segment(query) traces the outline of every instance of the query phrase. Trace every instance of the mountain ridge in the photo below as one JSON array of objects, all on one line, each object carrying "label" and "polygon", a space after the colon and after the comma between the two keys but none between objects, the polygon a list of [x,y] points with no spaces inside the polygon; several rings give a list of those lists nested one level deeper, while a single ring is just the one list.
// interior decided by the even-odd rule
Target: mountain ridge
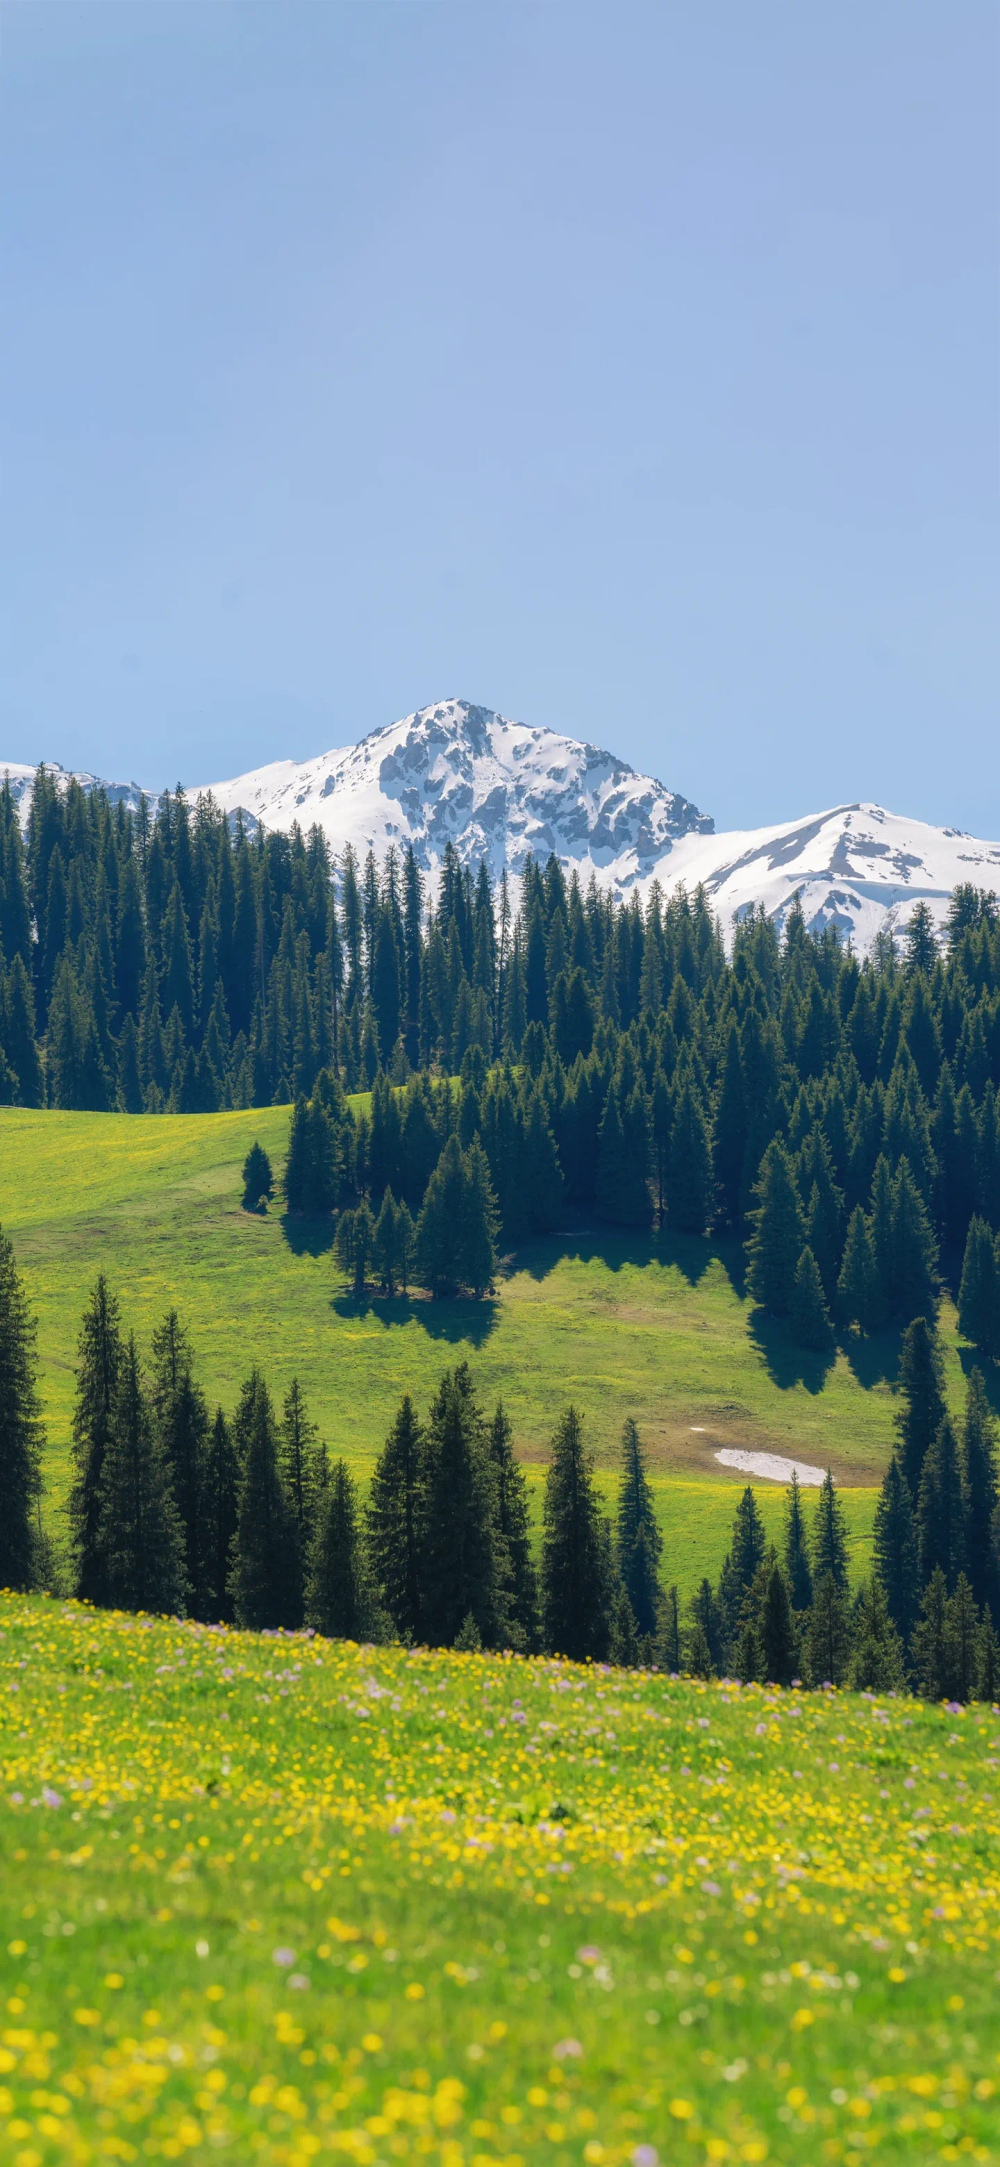
[{"label": "mountain ridge", "polygon": [[[664,891],[703,884],[727,934],[750,906],[759,903],[781,925],[796,895],[813,930],[834,926],[864,953],[887,922],[901,930],[918,902],[926,902],[940,931],[955,885],[1000,886],[1000,844],[898,815],[862,799],[765,827],[716,833],[713,820],[681,794],[599,747],[543,728],[521,724],[475,703],[455,699],[433,703],[346,746],[302,761],[278,760],[210,787],[222,811],[282,831],[319,824],[337,853],[350,842],[359,855],[412,845],[422,871],[435,872],[450,842],[464,863],[486,859],[494,880],[506,869],[517,885],[529,851],[543,860],[552,850],[566,868],[628,897],[636,889],[644,899],[655,879]],[[10,766],[12,786],[26,816],[34,770]],[[104,784],[114,801],[139,804],[137,783]],[[97,787],[100,778],[81,773],[84,788]],[[53,767],[58,780],[69,782],[68,771]]]}]

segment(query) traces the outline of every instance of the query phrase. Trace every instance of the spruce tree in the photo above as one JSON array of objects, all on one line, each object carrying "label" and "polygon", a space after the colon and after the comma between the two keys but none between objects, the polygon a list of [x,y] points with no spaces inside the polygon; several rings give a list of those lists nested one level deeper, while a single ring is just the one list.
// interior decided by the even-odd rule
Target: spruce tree
[{"label": "spruce tree", "polygon": [[848,1578],[848,1538],[846,1516],[835,1489],[832,1472],[828,1469],[820,1488],[814,1524],[812,1558],[814,1581],[817,1586],[825,1574],[830,1574],[841,1591],[846,1593]]},{"label": "spruce tree", "polygon": [[964,1484],[966,1505],[965,1566],[977,1603],[988,1606],[995,1617],[1000,1617],[1000,1590],[992,1532],[998,1501],[996,1449],[996,1427],[986,1394],[982,1373],[974,1368],[968,1382],[963,1433]]},{"label": "spruce tree", "polygon": [[765,1676],[769,1682],[787,1686],[795,1675],[798,1651],[798,1636],[787,1582],[777,1558],[773,1557],[766,1578],[760,1625],[760,1643]]},{"label": "spruce tree", "polygon": [[612,1225],[647,1226],[652,1218],[652,1202],[649,1185],[649,1132],[642,1094],[638,1085],[626,1096],[615,1079],[611,1081],[599,1130],[596,1193],[596,1205],[601,1218]]},{"label": "spruce tree", "polygon": [[906,1318],[935,1315],[939,1283],[937,1245],[927,1208],[914,1179],[906,1157],[901,1160],[893,1185],[893,1297],[897,1315]]},{"label": "spruce tree", "polygon": [[301,1568],[294,1514],[279,1472],[277,1432],[269,1394],[263,1379],[256,1372],[243,1390],[250,1407],[249,1432],[241,1474],[239,1504],[229,1581],[236,1624],[254,1630],[280,1627],[293,1628],[302,1622]]},{"label": "spruce tree", "polygon": [[183,1528],[174,1498],[166,1452],[156,1432],[140,1369],[134,1336],[130,1336],[119,1363],[110,1430],[101,1464],[98,1497],[102,1599],[113,1607],[162,1613],[182,1613],[187,1598]]},{"label": "spruce tree", "polygon": [[496,1238],[499,1221],[485,1153],[477,1135],[463,1158],[464,1190],[460,1240],[460,1272],[462,1283],[468,1286],[475,1297],[480,1298],[490,1288],[497,1268]]},{"label": "spruce tree", "polygon": [[833,1333],[818,1266],[811,1248],[805,1246],[797,1262],[793,1285],[790,1314],[791,1333],[796,1344],[807,1351],[822,1353],[828,1351],[833,1343]]},{"label": "spruce tree", "polygon": [[495,1477],[497,1520],[507,1560],[506,1611],[509,1618],[512,1643],[519,1652],[534,1653],[538,1646],[539,1629],[537,1576],[532,1556],[527,1486],[524,1471],[514,1456],[510,1421],[501,1401],[497,1406],[488,1434],[488,1446]]},{"label": "spruce tree", "polygon": [[689,1068],[685,1073],[676,1098],[671,1131],[665,1198],[668,1223],[677,1231],[702,1235],[711,1215],[714,1183],[709,1132]]},{"label": "spruce tree", "polygon": [[809,1677],[814,1686],[828,1683],[838,1687],[844,1683],[850,1654],[850,1628],[845,1590],[828,1568],[816,1573],[814,1598],[805,1633],[805,1659]]},{"label": "spruce tree", "polygon": [[363,1298],[367,1269],[374,1256],[375,1242],[375,1223],[368,1204],[363,1201],[356,1210],[341,1211],[337,1224],[336,1247],[337,1258],[343,1269],[353,1274],[352,1291],[357,1300]]},{"label": "spruce tree", "polygon": [[1000,1645],[992,1616],[984,1609],[979,1637],[977,1655],[976,1698],[988,1705],[995,1705],[1000,1699]]},{"label": "spruce tree", "polygon": [[953,1669],[947,1584],[940,1566],[934,1571],[923,1592],[919,1617],[912,1636],[911,1656],[917,1691],[929,1701],[952,1697]]},{"label": "spruce tree", "polygon": [[498,1519],[494,1470],[465,1364],[444,1376],[431,1408],[424,1450],[419,1516],[421,1632],[431,1646],[452,1646],[466,1616],[474,1617],[483,1645],[493,1646],[503,1637],[506,1624],[502,1594],[509,1575]]},{"label": "spruce tree", "polygon": [[690,1624],[685,1637],[685,1667],[695,1676],[708,1678],[719,1674],[722,1664],[723,1636],[723,1620],[709,1581],[704,1576],[690,1605]]},{"label": "spruce tree", "polygon": [[640,1659],[639,1639],[636,1621],[626,1589],[619,1582],[614,1589],[609,1640],[609,1661],[619,1668],[633,1669],[638,1666]]},{"label": "spruce tree", "polygon": [[663,1540],[656,1519],[653,1497],[647,1476],[645,1455],[634,1419],[629,1416],[624,1425],[621,1444],[621,1470],[618,1495],[615,1558],[618,1576],[626,1593],[639,1635],[649,1640],[657,1631],[661,1599],[658,1572]]},{"label": "spruce tree", "polygon": [[803,1612],[809,1609],[813,1594],[812,1574],[797,1475],[793,1468],[792,1480],[788,1493],[788,1505],[785,1540],[785,1564],[793,1605],[796,1611]]},{"label": "spruce tree", "polygon": [[953,1590],[965,1563],[966,1510],[959,1450],[950,1420],[945,1416],[925,1457],[918,1496],[916,1520],[921,1582],[926,1583],[938,1567],[943,1572],[949,1591]]},{"label": "spruce tree", "polygon": [[420,1577],[419,1514],[423,1459],[423,1436],[408,1395],[403,1400],[373,1473],[367,1509],[368,1550],[374,1580],[400,1640],[414,1643],[420,1631]]},{"label": "spruce tree", "polygon": [[735,1021],[730,1021],[713,1127],[713,1167],[719,1220],[724,1225],[736,1224],[739,1220],[741,1187],[747,1140],[747,1115],[740,1056],[739,1034]]},{"label": "spruce tree", "polygon": [[888,1613],[905,1647],[909,1644],[918,1609],[919,1597],[919,1562],[913,1501],[908,1483],[902,1469],[898,1451],[894,1451],[882,1483],[875,1513],[873,1551],[875,1572],[885,1596]]},{"label": "spruce tree", "polygon": [[69,1504],[75,1563],[76,1593],[82,1599],[101,1605],[106,1599],[106,1581],[102,1556],[100,1518],[100,1487],[104,1459],[111,1436],[114,1407],[123,1355],[119,1304],[102,1272],[98,1277],[82,1321],[73,1423],[74,1472]]},{"label": "spruce tree", "polygon": [[243,1192],[242,1207],[245,1211],[258,1211],[263,1201],[271,1197],[273,1193],[273,1177],[269,1157],[256,1139],[244,1161],[242,1169]]},{"label": "spruce tree", "polygon": [[318,1469],[317,1428],[309,1416],[305,1398],[297,1377],[293,1377],[283,1403],[278,1452],[279,1467],[294,1518],[300,1557],[306,1559],[311,1541],[318,1498]]},{"label": "spruce tree", "polygon": [[580,1661],[605,1659],[609,1647],[614,1590],[610,1578],[603,1522],[594,1483],[592,1458],[585,1452],[580,1419],[572,1406],[561,1419],[554,1438],[545,1489],[542,1558],[542,1603],[544,1644],[548,1651]]},{"label": "spruce tree", "polygon": [[659,1653],[660,1665],[670,1674],[676,1676],[680,1673],[682,1659],[679,1612],[679,1599],[677,1585],[673,1583],[667,1591],[665,1601],[663,1629]]},{"label": "spruce tree", "polygon": [[850,1683],[853,1690],[879,1693],[902,1692],[905,1688],[905,1664],[902,1640],[891,1615],[881,1579],[873,1573],[872,1579],[861,1587],[854,1611],[853,1646],[850,1667]]},{"label": "spruce tree", "polygon": [[948,1633],[951,1663],[951,1696],[964,1704],[975,1697],[978,1680],[981,1634],[981,1621],[971,1588],[964,1572],[960,1572],[948,1606]]},{"label": "spruce tree", "polygon": [[174,1310],[169,1312],[162,1326],[153,1335],[151,1412],[158,1440],[164,1453],[184,1537],[186,1578],[189,1602],[197,1615],[201,1581],[200,1538],[201,1488],[209,1419],[203,1393],[193,1378],[190,1341]]},{"label": "spruce tree", "polygon": [[863,1333],[873,1332],[881,1318],[876,1259],[870,1228],[863,1209],[858,1205],[850,1218],[837,1290],[838,1309],[845,1322],[856,1324]]},{"label": "spruce tree", "polygon": [[924,1459],[946,1413],[943,1391],[941,1355],[933,1329],[924,1316],[914,1318],[904,1333],[900,1357],[899,1386],[905,1404],[894,1420],[900,1439],[902,1467],[915,1503],[918,1495]]},{"label": "spruce tree", "polygon": [[767,1312],[780,1318],[788,1315],[793,1305],[796,1271],[804,1246],[805,1226],[791,1163],[782,1141],[775,1137],[765,1153],[753,1194],[758,1200],[756,1209],[750,1214],[752,1230],[747,1246],[749,1293]]},{"label": "spruce tree", "polygon": [[228,1582],[238,1514],[239,1470],[231,1429],[220,1406],[216,1412],[207,1444],[202,1479],[200,1541],[201,1564],[200,1615],[208,1622],[232,1623],[233,1607]]},{"label": "spruce tree", "polygon": [[319,1511],[309,1555],[305,1611],[307,1624],[327,1637],[359,1641],[382,1637],[366,1559],[355,1484],[342,1458],[333,1465]]},{"label": "spruce tree", "polygon": [[958,1305],[959,1328],[965,1338],[971,1341],[985,1357],[1000,1356],[1000,1243],[995,1244],[992,1231],[981,1217],[971,1219],[965,1248]]},{"label": "spruce tree", "polygon": [[417,1224],[415,1267],[421,1281],[436,1297],[454,1293],[460,1282],[457,1251],[464,1217],[466,1179],[462,1152],[456,1134],[447,1139],[428,1184]]},{"label": "spruce tree", "polygon": [[0,1500],[0,1587],[27,1591],[36,1582],[40,1564],[36,1516],[42,1485],[41,1454],[44,1435],[36,1386],[36,1324],[30,1315],[10,1240],[0,1231]]}]

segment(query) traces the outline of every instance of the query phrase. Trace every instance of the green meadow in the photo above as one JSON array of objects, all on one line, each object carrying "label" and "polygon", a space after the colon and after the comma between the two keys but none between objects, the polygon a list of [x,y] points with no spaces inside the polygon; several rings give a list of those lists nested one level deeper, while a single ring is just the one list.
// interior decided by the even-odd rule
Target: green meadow
[{"label": "green meadow", "polygon": [[[602,1480],[611,1488],[622,1421],[633,1413],[647,1445],[666,1536],[665,1572],[686,1592],[721,1560],[741,1478],[713,1457],[721,1446],[766,1450],[835,1470],[856,1536],[855,1571],[864,1567],[877,1486],[891,1446],[898,1337],[843,1345],[831,1362],[797,1353],[780,1327],[763,1324],[744,1292],[739,1245],[575,1226],[506,1258],[494,1300],[353,1299],[333,1254],[331,1224],[289,1220],[276,1204],[261,1218],[241,1211],[239,1168],[252,1140],[259,1138],[280,1174],[289,1124],[288,1107],[206,1116],[125,1116],[0,1110],[0,1212],[38,1317],[41,1385],[48,1439],[48,1512],[56,1531],[68,1473],[77,1338],[82,1307],[99,1268],[105,1271],[142,1342],[169,1306],[177,1306],[190,1330],[207,1396],[231,1408],[249,1366],[259,1363],[278,1399],[298,1374],[329,1449],[366,1477],[404,1391],[425,1405],[443,1368],[467,1359],[486,1405],[503,1396],[539,1503],[549,1437],[570,1398],[581,1409]],[[950,1395],[958,1411],[969,1354],[958,1350],[953,1307],[946,1302],[942,1322]],[[785,1505],[781,1486],[756,1484],[764,1513],[776,1529]]]}]

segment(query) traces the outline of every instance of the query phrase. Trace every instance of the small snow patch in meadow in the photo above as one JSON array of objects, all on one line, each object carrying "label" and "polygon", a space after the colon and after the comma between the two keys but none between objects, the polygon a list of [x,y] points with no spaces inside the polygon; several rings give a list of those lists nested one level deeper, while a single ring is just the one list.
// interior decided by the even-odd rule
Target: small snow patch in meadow
[{"label": "small snow patch in meadow", "polygon": [[825,1470],[815,1466],[768,1453],[734,1448],[725,1448],[716,1451],[714,1456],[720,1464],[760,1478],[790,1484],[794,1472],[802,1486],[821,1486],[825,1478]]}]

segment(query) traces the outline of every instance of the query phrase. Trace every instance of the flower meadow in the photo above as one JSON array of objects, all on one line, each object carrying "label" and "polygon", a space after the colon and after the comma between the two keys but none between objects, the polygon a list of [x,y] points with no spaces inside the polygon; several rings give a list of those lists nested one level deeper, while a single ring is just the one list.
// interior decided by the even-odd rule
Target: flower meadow
[{"label": "flower meadow", "polygon": [[670,2162],[1000,2159],[1000,1713],[833,1693],[811,1695],[534,1660],[363,1647],[297,1635],[252,1635],[11,1595],[0,1598],[2,2009],[0,2037],[0,2156],[12,2166],[229,2157],[296,2167],[328,2158],[367,2167],[412,2160],[448,2167],[664,2167]]}]

